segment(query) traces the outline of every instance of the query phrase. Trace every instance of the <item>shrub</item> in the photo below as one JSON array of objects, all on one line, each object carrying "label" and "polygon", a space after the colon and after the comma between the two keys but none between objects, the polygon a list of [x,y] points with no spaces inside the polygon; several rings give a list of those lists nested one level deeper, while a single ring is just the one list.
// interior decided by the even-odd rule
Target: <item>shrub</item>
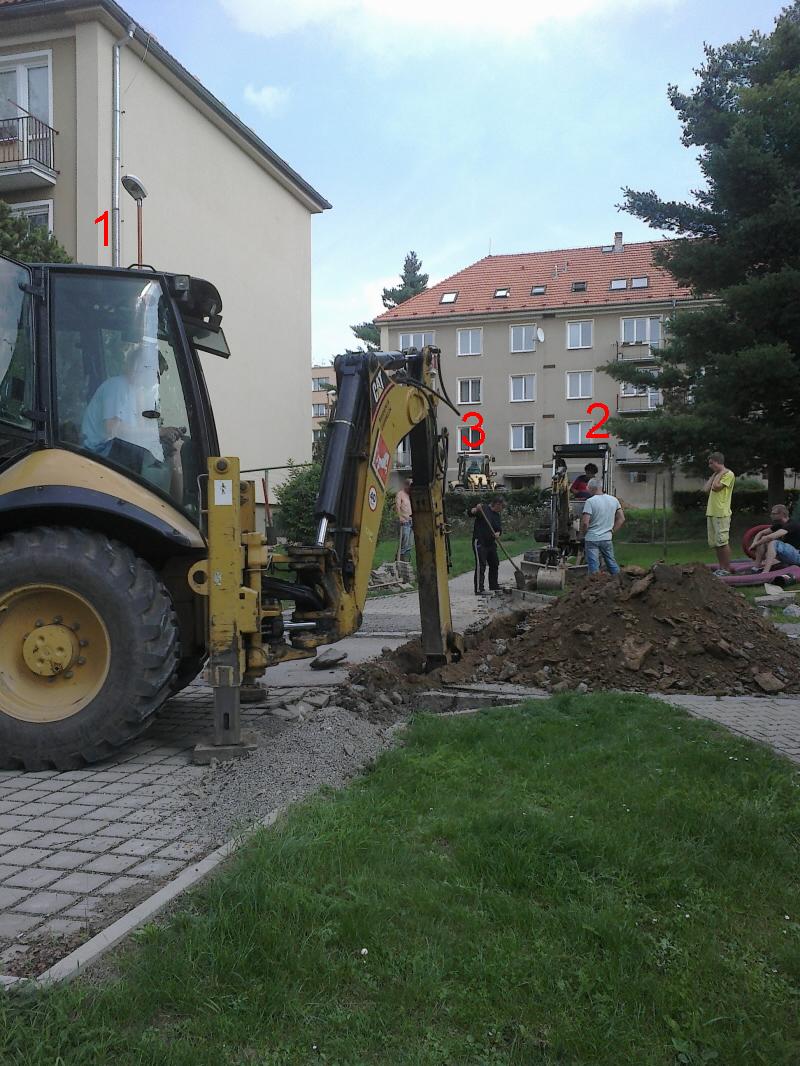
[{"label": "shrub", "polygon": [[313,514],[319,487],[322,468],[320,463],[314,463],[308,466],[298,467],[290,471],[286,480],[274,490],[280,507],[280,525],[282,534],[292,543],[312,544],[316,533],[316,524]]}]

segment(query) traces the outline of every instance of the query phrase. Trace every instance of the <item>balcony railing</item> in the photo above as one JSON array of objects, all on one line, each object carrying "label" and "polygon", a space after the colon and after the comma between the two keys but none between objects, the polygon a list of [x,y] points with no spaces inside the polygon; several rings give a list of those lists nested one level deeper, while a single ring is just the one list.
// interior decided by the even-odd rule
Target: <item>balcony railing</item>
[{"label": "balcony railing", "polygon": [[[4,180],[4,176],[13,174],[20,175],[26,173],[43,179],[46,184],[54,183],[56,175],[54,145],[56,131],[44,122],[30,115],[20,117],[0,119],[0,188],[13,186]],[[19,182],[13,182],[15,186],[19,187]]]},{"label": "balcony railing", "polygon": [[659,340],[629,342],[627,341],[617,342],[616,346],[617,354],[617,360],[622,361],[636,361],[647,360],[656,358],[663,342]]},{"label": "balcony railing", "polygon": [[648,465],[655,461],[645,453],[639,453],[634,448],[624,445],[618,445],[614,450],[614,455],[615,461],[619,464]]},{"label": "balcony railing", "polygon": [[641,393],[633,395],[619,395],[618,400],[617,413],[621,415],[632,414],[638,414],[654,410],[662,405],[663,399],[660,390],[651,389],[646,393]]}]

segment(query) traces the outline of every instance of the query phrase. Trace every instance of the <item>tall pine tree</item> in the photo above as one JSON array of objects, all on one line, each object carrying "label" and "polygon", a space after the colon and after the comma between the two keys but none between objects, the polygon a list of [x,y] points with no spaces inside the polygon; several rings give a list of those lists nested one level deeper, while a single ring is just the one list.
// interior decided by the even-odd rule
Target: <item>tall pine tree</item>
[{"label": "tall pine tree", "polygon": [[[665,397],[662,409],[638,419],[613,419],[611,429],[625,442],[694,472],[704,469],[708,450],[722,450],[729,466],[740,472],[767,473],[770,503],[783,499],[784,468],[797,468],[800,454],[800,0],[796,0],[780,14],[771,35],[754,34],[717,49],[706,46],[697,86],[687,95],[670,85],[669,98],[681,121],[685,146],[699,146],[705,188],[694,193],[692,202],[664,201],[654,192],[625,191],[624,210],[677,237],[656,252],[656,262],[699,297],[714,295],[719,300],[673,313],[669,325],[669,342],[660,354],[655,372]],[[647,372],[617,362],[605,368],[615,379],[641,385],[653,383]]]},{"label": "tall pine tree", "polygon": [[[395,307],[421,292],[426,291],[429,275],[421,273],[422,263],[414,251],[410,251],[405,257],[403,269],[400,276],[400,284],[391,288],[384,288],[382,294],[383,305],[387,310]],[[373,322],[368,321],[351,326],[352,333],[363,343],[367,351],[377,350],[380,345],[380,332]]]}]

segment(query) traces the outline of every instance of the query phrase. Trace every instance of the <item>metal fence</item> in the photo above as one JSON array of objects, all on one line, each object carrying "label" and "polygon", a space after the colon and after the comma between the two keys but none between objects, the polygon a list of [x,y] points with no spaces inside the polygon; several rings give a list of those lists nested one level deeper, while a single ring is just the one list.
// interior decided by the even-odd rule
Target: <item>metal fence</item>
[{"label": "metal fence", "polygon": [[32,116],[27,115],[23,117],[0,119],[0,166],[11,164],[38,163],[55,171],[54,148],[55,130],[42,121]]}]

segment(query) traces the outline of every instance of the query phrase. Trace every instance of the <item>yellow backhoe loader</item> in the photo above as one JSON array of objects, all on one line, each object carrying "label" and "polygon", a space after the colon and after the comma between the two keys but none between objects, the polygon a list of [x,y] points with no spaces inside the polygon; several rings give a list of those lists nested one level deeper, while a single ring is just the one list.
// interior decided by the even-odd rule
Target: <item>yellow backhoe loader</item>
[{"label": "yellow backhoe loader", "polygon": [[195,277],[149,271],[54,265],[25,266],[0,257],[0,767],[68,769],[105,758],[143,731],[166,700],[187,685],[206,665],[215,696],[215,748],[227,754],[239,748],[239,686],[252,682],[275,662],[314,656],[318,646],[336,642],[359,628],[392,463],[399,441],[410,434],[415,536],[424,651],[430,664],[448,662],[460,655],[461,639],[453,630],[447,582],[448,550],[443,494],[447,465],[447,435],[437,431],[436,410],[441,400],[436,350],[339,356],[336,362],[337,394],[315,514],[318,535],[312,545],[276,547],[256,529],[255,483],[241,479],[238,459],[221,456],[199,354],[230,355],[221,325],[221,299],[213,284]]}]

